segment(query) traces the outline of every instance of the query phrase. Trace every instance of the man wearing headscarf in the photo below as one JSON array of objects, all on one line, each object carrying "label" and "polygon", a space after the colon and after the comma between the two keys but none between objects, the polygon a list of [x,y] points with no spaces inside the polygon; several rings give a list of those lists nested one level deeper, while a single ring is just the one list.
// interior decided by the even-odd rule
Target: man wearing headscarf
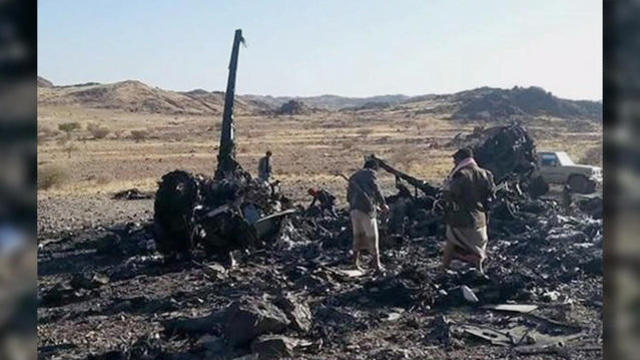
[{"label": "man wearing headscarf", "polygon": [[487,228],[487,202],[493,194],[494,183],[493,176],[491,172],[478,166],[473,157],[473,151],[469,148],[462,148],[453,155],[454,167],[445,181],[443,189],[443,197],[448,205],[445,215],[446,229],[446,244],[444,248],[442,264],[444,268],[448,268],[453,258],[465,261],[474,265],[480,273],[484,274],[483,263],[486,259],[486,246],[488,241]]},{"label": "man wearing headscarf", "polygon": [[368,158],[365,162],[364,166],[350,177],[347,192],[347,197],[350,207],[350,215],[352,223],[353,237],[353,246],[354,266],[360,270],[359,259],[361,251],[366,250],[375,257],[376,265],[376,269],[380,271],[384,270],[380,262],[379,247],[379,238],[377,222],[377,212],[376,207],[380,207],[384,211],[388,211],[389,209],[381,192],[377,180],[376,175],[379,165],[375,159]]}]

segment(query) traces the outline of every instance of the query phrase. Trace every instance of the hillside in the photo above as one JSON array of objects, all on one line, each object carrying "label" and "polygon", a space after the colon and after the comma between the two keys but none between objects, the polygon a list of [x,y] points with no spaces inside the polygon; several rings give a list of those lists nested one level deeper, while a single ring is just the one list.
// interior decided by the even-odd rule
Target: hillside
[{"label": "hillside", "polygon": [[[129,80],[110,84],[89,83],[76,85],[49,87],[38,85],[38,105],[68,105],[95,108],[117,109],[132,112],[140,112],[174,114],[205,115],[222,113],[224,105],[224,92],[208,92],[200,89],[187,92],[180,92],[164,90],[159,88],[153,88],[139,81]],[[239,113],[256,113],[269,108],[263,104],[237,98],[235,105],[235,111]]]},{"label": "hillside", "polygon": [[[236,95],[235,112],[241,114],[284,113],[307,113],[309,108],[333,111],[386,110],[403,109],[420,114],[430,113],[449,117],[454,120],[467,121],[495,121],[521,119],[544,116],[566,119],[575,119],[602,122],[602,102],[561,99],[539,87],[503,89],[483,87],[451,94],[437,95],[431,94],[411,97],[404,95],[387,95],[357,98],[328,95],[309,97],[279,97],[256,95]],[[119,109],[124,111],[171,114],[210,115],[222,113],[224,105],[224,92],[198,89],[186,92],[171,91],[149,86],[139,81],[131,80],[108,84],[91,83],[63,86],[55,86],[43,77],[38,77],[38,105],[69,105],[93,108]],[[282,112],[285,104],[298,104],[299,110]]]},{"label": "hillside", "polygon": [[465,91],[449,95],[433,95],[421,96],[408,99],[402,104],[414,107],[422,107],[424,112],[445,113],[450,113],[453,120],[474,120],[478,121],[489,120],[505,120],[547,116],[568,119],[578,119],[601,122],[603,114],[602,103],[598,101],[588,101],[561,99],[539,87],[516,87],[509,89],[484,87]]},{"label": "hillside", "polygon": [[334,95],[326,95],[307,97],[291,97],[285,96],[279,97],[256,95],[243,95],[242,98],[256,100],[277,108],[292,100],[298,101],[310,107],[314,108],[330,110],[339,110],[349,108],[359,108],[371,104],[387,104],[396,105],[409,98],[407,95],[386,95],[366,97],[359,98],[355,97],[345,97]]}]

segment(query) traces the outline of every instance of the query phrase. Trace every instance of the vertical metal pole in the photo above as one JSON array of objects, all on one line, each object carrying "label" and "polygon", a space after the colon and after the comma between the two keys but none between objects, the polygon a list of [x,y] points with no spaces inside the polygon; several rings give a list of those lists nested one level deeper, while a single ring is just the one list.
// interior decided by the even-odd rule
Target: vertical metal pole
[{"label": "vertical metal pole", "polygon": [[215,174],[215,178],[219,179],[224,176],[224,172],[234,170],[237,163],[235,161],[235,142],[233,118],[233,111],[235,91],[235,86],[239,48],[240,43],[244,41],[241,29],[237,29],[235,33],[229,68],[229,72],[227,86],[225,94],[225,101],[223,115],[218,158],[218,165]]}]

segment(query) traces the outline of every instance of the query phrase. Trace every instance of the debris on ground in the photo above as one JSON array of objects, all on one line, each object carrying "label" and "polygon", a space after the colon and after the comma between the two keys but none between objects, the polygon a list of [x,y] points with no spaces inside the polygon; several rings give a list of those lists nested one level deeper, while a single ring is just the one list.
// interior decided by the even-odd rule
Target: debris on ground
[{"label": "debris on ground", "polygon": [[[524,127],[515,124],[487,129],[479,128],[467,137],[459,136],[445,148],[452,151],[462,145],[472,147],[479,165],[494,172],[496,197],[489,206],[489,256],[484,275],[456,261],[453,271],[444,272],[439,269],[444,232],[439,187],[404,173],[375,156],[383,169],[395,175],[397,193],[386,198],[392,212],[380,219],[381,257],[387,271],[352,271],[348,255],[352,238],[348,211],[314,212],[295,205],[281,192],[279,183],[253,178],[235,159],[233,104],[239,45],[244,41],[241,30],[236,30],[230,64],[217,166],[213,177],[176,170],[163,175],[155,195],[153,220],[59,235],[38,252],[38,348],[47,358],[110,359],[314,359],[511,358],[518,355],[553,354],[565,357],[576,351],[585,359],[601,358],[602,327],[602,250],[604,238],[598,201],[562,207],[557,199],[542,196],[549,189],[537,174],[535,144]],[[519,115],[519,109],[499,109],[499,115]],[[123,198],[136,197],[138,192],[125,192]],[[488,99],[500,106],[501,99]]]},{"label": "debris on ground", "polygon": [[154,197],[153,192],[148,192],[142,191],[136,188],[131,188],[133,189],[129,189],[117,192],[113,194],[112,198],[118,200],[131,200],[150,199]]},{"label": "debris on ground", "polygon": [[251,345],[252,352],[258,355],[258,360],[270,360],[293,356],[293,349],[296,347],[297,343],[296,339],[295,339],[280,335],[262,335],[254,340]]},{"label": "debris on ground", "polygon": [[245,299],[244,301],[234,303],[228,308],[226,316],[226,322],[223,332],[226,339],[234,346],[246,344],[258,336],[263,334],[276,333],[283,331],[291,322],[280,308],[267,301],[256,299]]},{"label": "debris on ground", "polygon": [[[55,357],[67,352],[83,358],[116,359],[273,359],[431,358],[508,357],[514,354],[556,354],[575,350],[588,359],[601,357],[602,307],[590,305],[602,300],[602,219],[589,206],[566,208],[550,196],[533,196],[527,189],[536,173],[529,166],[533,146],[519,127],[491,130],[503,140],[479,143],[477,149],[509,149],[495,169],[501,176],[500,188],[490,207],[488,259],[485,277],[463,264],[444,274],[438,268],[445,233],[437,203],[439,188],[387,166],[382,169],[395,172],[397,193],[387,198],[392,211],[381,223],[381,255],[387,273],[351,270],[348,255],[351,238],[349,214],[341,208],[334,215],[292,207],[276,188],[241,174],[217,179],[176,171],[164,175],[155,198],[154,220],[147,224],[131,224],[73,236],[49,244],[40,251],[38,274],[47,280],[40,283],[39,346]],[[90,328],[87,338],[99,340],[82,343],[74,337]],[[77,347],[54,347],[71,342]]]}]

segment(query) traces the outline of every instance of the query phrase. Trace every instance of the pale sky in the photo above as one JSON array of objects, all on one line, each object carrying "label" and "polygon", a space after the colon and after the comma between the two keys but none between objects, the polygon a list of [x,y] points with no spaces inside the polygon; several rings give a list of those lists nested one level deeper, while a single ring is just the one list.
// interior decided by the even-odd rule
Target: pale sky
[{"label": "pale sky", "polygon": [[38,73],[58,85],[95,81],[103,83],[134,79],[169,90],[225,90],[227,69],[234,30],[241,27],[249,47],[241,48],[236,91],[240,94],[307,96],[326,94],[349,96],[367,96],[387,94],[413,95],[455,92],[485,86],[508,88],[515,86],[539,86],[563,98],[602,100],[602,0],[396,0],[328,0],[320,1],[288,0],[200,0],[135,0],[39,0],[38,5]]}]

